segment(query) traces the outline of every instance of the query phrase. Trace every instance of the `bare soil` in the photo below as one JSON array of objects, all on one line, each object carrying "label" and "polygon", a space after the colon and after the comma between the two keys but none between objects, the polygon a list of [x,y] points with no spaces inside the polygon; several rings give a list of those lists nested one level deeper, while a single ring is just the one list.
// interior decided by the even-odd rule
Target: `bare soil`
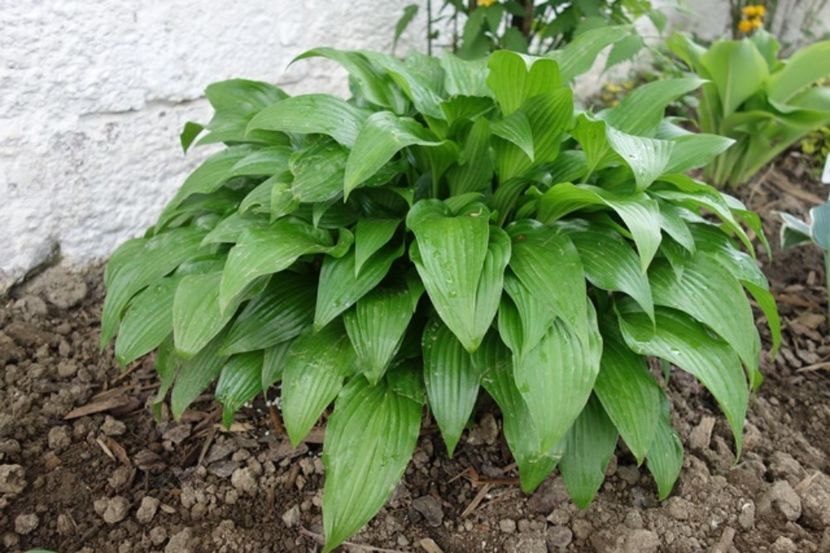
[{"label": "bare soil", "polygon": [[[736,463],[729,431],[711,396],[692,379],[676,370],[669,385],[677,426],[687,450],[683,471],[670,499],[659,503],[649,474],[620,446],[599,496],[586,511],[570,504],[560,478],[555,473],[530,497],[520,493],[510,455],[499,433],[500,419],[492,403],[483,400],[453,459],[448,458],[433,425],[426,424],[405,478],[386,507],[343,551],[458,552],[699,552],[830,552],[830,347],[823,262],[819,251],[809,247],[781,253],[777,247],[777,210],[803,214],[827,192],[799,169],[798,159],[788,159],[739,192],[751,207],[761,212],[774,249],[773,260],[760,256],[780,304],[785,340],[776,360],[764,359],[765,384],[753,398],[746,426],[745,452]],[[121,371],[110,350],[98,351],[98,331],[103,293],[99,269],[80,275],[53,268],[16,290],[0,309],[0,552],[40,547],[60,552],[318,552],[323,482],[319,431],[295,451],[281,432],[277,413],[261,399],[241,412],[230,432],[220,428],[217,408],[207,395],[176,424],[165,411],[157,423],[147,405],[158,390],[150,358]]]}]

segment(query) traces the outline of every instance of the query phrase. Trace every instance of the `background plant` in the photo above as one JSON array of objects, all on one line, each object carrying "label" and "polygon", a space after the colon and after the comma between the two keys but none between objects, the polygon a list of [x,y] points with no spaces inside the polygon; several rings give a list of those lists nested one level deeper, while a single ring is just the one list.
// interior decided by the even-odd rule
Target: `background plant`
[{"label": "background plant", "polygon": [[759,218],[735,199],[683,174],[728,148],[730,139],[686,132],[663,119],[664,106],[701,85],[697,78],[662,80],[636,89],[616,107],[594,115],[575,111],[569,82],[592,65],[597,52],[629,31],[614,27],[583,33],[580,40],[544,59],[500,51],[478,61],[413,54],[403,60],[377,53],[315,49],[302,56],[332,58],[351,72],[354,96],[347,101],[321,93],[291,97],[267,83],[235,80],[213,84],[205,92],[216,113],[208,125],[187,124],[181,144],[226,144],[190,175],[145,236],[123,243],[107,265],[101,344],[116,336],[115,355],[124,365],[157,348],[158,403],[168,395],[176,418],[213,383],[227,424],[241,405],[276,385],[288,438],[298,445],[333,402],[322,453],[326,471],[323,510],[327,552],[361,528],[385,502],[401,477],[416,444],[425,404],[439,427],[449,454],[453,453],[482,388],[500,405],[506,441],[516,460],[523,491],[532,492],[557,465],[576,504],[587,506],[600,486],[620,436],[639,463],[646,462],[663,498],[669,493],[682,465],[682,445],[671,425],[668,399],[646,360],[652,356],[690,372],[710,391],[727,417],[739,453],[750,388],[760,384],[760,342],[745,289],[759,302],[778,341],[778,316],[744,225],[762,237]]},{"label": "background plant", "polygon": [[761,28],[765,28],[770,32],[778,36],[797,36],[797,40],[794,44],[784,43],[784,51],[790,51],[822,37],[815,33],[815,25],[820,22],[820,15],[827,5],[829,0],[729,0],[732,27],[730,27],[733,38],[740,38]]},{"label": "background plant", "polygon": [[703,85],[698,115],[698,125],[702,131],[733,138],[737,143],[706,166],[705,176],[718,186],[734,186],[745,182],[764,166],[810,131],[830,122],[830,87],[814,84],[830,73],[830,41],[818,42],[800,50],[787,59],[778,59],[779,43],[772,35],[762,30],[743,40],[723,40],[715,42],[707,50],[684,35],[674,33],[668,43],[669,48],[695,73],[710,82]]},{"label": "background plant", "polygon": [[[652,6],[650,0],[618,0],[576,1],[550,0],[546,1],[522,0],[443,0],[437,9],[431,0],[423,2],[426,12],[428,53],[432,53],[435,43],[447,48],[464,58],[471,59],[484,56],[495,49],[508,49],[520,52],[541,55],[569,44],[585,31],[611,25],[629,24],[644,16],[648,16],[657,29],[662,31],[667,23],[665,14]],[[632,28],[629,35],[617,42],[611,50],[607,63],[609,67],[633,57],[645,46],[644,38]],[[395,29],[395,43],[418,12],[420,4],[415,3],[406,7]],[[448,33],[449,37],[442,36],[441,29]]]}]

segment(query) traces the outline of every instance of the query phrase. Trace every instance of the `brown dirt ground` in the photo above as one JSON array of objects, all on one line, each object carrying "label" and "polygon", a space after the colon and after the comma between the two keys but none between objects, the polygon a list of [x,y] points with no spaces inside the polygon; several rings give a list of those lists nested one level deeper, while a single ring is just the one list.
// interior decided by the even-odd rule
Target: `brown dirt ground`
[{"label": "brown dirt ground", "polygon": [[[709,393],[677,370],[670,385],[676,425],[687,447],[684,469],[670,499],[658,503],[652,480],[621,445],[609,468],[608,478],[595,502],[583,512],[569,503],[560,479],[555,474],[530,498],[519,492],[507,447],[497,433],[500,422],[492,403],[482,402],[454,458],[448,459],[433,425],[425,425],[413,461],[390,503],[343,551],[484,552],[698,552],[830,552],[830,343],[827,339],[826,302],[822,257],[814,247],[778,252],[776,209],[803,214],[826,190],[798,170],[799,162],[791,157],[739,193],[762,214],[775,251],[772,261],[762,258],[780,305],[785,333],[782,351],[774,361],[764,359],[765,384],[752,400],[746,428],[745,454],[735,463],[729,432]],[[100,270],[78,275],[52,268],[14,292],[0,310],[0,550],[23,551],[37,546],[63,552],[287,552],[320,550],[322,469],[318,432],[297,450],[291,450],[264,400],[242,411],[230,433],[219,428],[219,412],[207,396],[177,424],[165,413],[157,424],[147,406],[157,387],[150,358],[123,372],[117,368],[110,349],[100,353],[97,346],[102,293]],[[802,189],[801,198],[787,190]]]}]

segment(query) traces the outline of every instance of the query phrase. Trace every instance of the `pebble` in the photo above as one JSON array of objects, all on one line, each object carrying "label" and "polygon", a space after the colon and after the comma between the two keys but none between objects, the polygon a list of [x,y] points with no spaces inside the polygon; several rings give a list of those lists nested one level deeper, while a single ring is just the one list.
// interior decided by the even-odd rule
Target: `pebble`
[{"label": "pebble", "polygon": [[61,513],[57,518],[56,525],[58,533],[62,536],[71,536],[75,531],[75,525],[71,517],[67,514]]},{"label": "pebble", "polygon": [[821,472],[814,472],[795,487],[800,497],[803,508],[804,519],[807,524],[815,529],[820,530],[830,527],[830,477]]},{"label": "pebble", "polygon": [[561,478],[550,478],[541,484],[534,494],[527,500],[527,507],[531,512],[543,514],[548,514],[562,503],[569,500],[568,493]]},{"label": "pebble", "polygon": [[505,533],[515,533],[517,528],[515,520],[506,518],[499,521],[498,525],[500,530]]},{"label": "pebble", "polygon": [[805,471],[799,462],[791,455],[785,452],[777,451],[770,456],[769,469],[776,478],[781,479],[785,479],[794,485],[805,477]]},{"label": "pebble", "polygon": [[746,500],[741,503],[738,518],[738,522],[742,528],[747,530],[753,528],[755,524],[755,519],[756,507],[754,502],[750,500]]},{"label": "pebble", "polygon": [[771,553],[798,553],[799,550],[797,545],[789,538],[784,536],[779,536],[775,541],[770,548]]},{"label": "pebble", "polygon": [[152,545],[158,546],[165,542],[167,538],[167,532],[165,528],[160,526],[157,526],[150,530],[149,535],[150,541],[154,544]]},{"label": "pebble", "polygon": [[413,509],[422,515],[429,526],[433,527],[437,527],[442,524],[444,516],[443,510],[439,500],[430,495],[426,495],[413,500],[411,505]]},{"label": "pebble", "polygon": [[802,510],[802,505],[801,500],[792,487],[786,480],[778,480],[771,487],[761,498],[758,503],[758,508],[761,513],[766,513],[770,512],[774,509],[780,512],[788,521],[795,521],[801,516]]},{"label": "pebble", "polygon": [[582,519],[577,519],[572,523],[572,527],[573,533],[577,539],[582,540],[586,540],[594,531],[592,524],[586,520]]},{"label": "pebble", "polygon": [[57,373],[59,377],[64,378],[69,378],[75,376],[78,370],[77,364],[71,361],[65,360],[61,360],[58,364],[57,369]]},{"label": "pebble", "polygon": [[714,545],[710,551],[710,553],[729,553],[733,546],[733,542],[736,532],[734,528],[727,526],[724,529],[718,542]]},{"label": "pebble", "polygon": [[623,545],[623,553],[656,553],[660,545],[660,541],[656,533],[645,529],[631,530],[626,536]]},{"label": "pebble", "polygon": [[21,535],[27,535],[36,529],[39,524],[39,517],[33,513],[28,514],[21,514],[16,517],[14,522],[15,532]]},{"label": "pebble", "polygon": [[300,521],[300,511],[299,506],[295,504],[282,515],[282,519],[287,528],[291,528],[295,527]]},{"label": "pebble", "polygon": [[617,468],[616,475],[624,481],[630,485],[635,485],[639,481],[640,475],[639,469],[635,466],[631,465],[622,465]]},{"label": "pebble", "polygon": [[191,546],[192,538],[192,533],[190,528],[185,528],[172,536],[164,550],[164,553],[192,553],[193,550]]},{"label": "pebble", "polygon": [[231,476],[231,483],[238,492],[241,492],[253,497],[257,492],[257,481],[249,467],[235,469]]},{"label": "pebble", "polygon": [[670,497],[666,504],[669,515],[676,520],[687,520],[689,517],[692,504],[687,500],[680,497]]},{"label": "pebble", "polygon": [[491,445],[495,444],[498,438],[499,430],[496,420],[492,413],[485,413],[481,418],[477,425],[470,431],[467,441],[473,445],[480,445],[484,444]]},{"label": "pebble", "polygon": [[688,442],[689,447],[693,449],[702,450],[708,449],[711,439],[713,429],[716,421],[714,417],[708,416],[703,416],[699,424],[693,429],[689,435]]},{"label": "pebble", "polygon": [[158,509],[160,502],[158,499],[150,496],[143,497],[139,506],[136,512],[136,518],[139,523],[146,524],[152,521]]},{"label": "pebble", "polygon": [[47,440],[49,448],[57,452],[59,452],[67,448],[71,443],[71,436],[69,427],[65,426],[55,426],[50,429],[48,433]]},{"label": "pebble", "polygon": [[546,537],[546,542],[549,549],[557,548],[564,549],[573,541],[573,532],[565,526],[556,525],[551,527],[547,530]]},{"label": "pebble", "polygon": [[547,553],[547,547],[544,539],[538,536],[532,535],[522,535],[520,534],[511,539],[510,541],[505,544],[505,553]]},{"label": "pebble", "polygon": [[12,495],[16,495],[20,493],[24,490],[26,485],[25,472],[22,466],[15,464],[8,464],[4,465],[0,465],[0,493],[4,493]]},{"label": "pebble", "polygon": [[126,424],[116,419],[111,416],[107,415],[100,428],[102,433],[108,436],[118,436],[123,435],[126,431]]},{"label": "pebble", "polygon": [[112,525],[124,520],[129,510],[130,505],[128,500],[122,496],[115,496],[111,498],[102,497],[95,501],[93,505],[95,512],[101,516],[106,523]]},{"label": "pebble", "polygon": [[132,468],[122,465],[115,469],[108,479],[108,483],[113,490],[119,490],[126,486],[132,479],[134,473]]}]

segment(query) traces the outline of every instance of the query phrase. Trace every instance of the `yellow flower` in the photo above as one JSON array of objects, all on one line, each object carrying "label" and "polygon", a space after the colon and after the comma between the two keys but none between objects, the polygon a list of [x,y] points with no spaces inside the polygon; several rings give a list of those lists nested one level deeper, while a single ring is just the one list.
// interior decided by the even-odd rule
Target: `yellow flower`
[{"label": "yellow flower", "polygon": [[750,33],[754,28],[753,24],[750,20],[742,19],[738,25],[738,30],[743,33]]},{"label": "yellow flower", "polygon": [[489,7],[496,3],[497,0],[477,0],[477,5],[481,7]]},{"label": "yellow flower", "polygon": [[762,18],[765,14],[765,7],[762,5],[756,5],[755,8],[755,15]]},{"label": "yellow flower", "polygon": [[748,5],[744,7],[743,7],[741,11],[745,17],[752,17],[756,15],[756,6],[754,5]]},{"label": "yellow flower", "polygon": [[759,29],[763,27],[763,20],[760,18],[755,18],[751,20],[750,19],[753,29]]},{"label": "yellow flower", "polygon": [[611,83],[607,85],[607,90],[610,92],[614,93],[618,93],[622,91],[623,90],[621,86],[617,84],[613,83]]}]

